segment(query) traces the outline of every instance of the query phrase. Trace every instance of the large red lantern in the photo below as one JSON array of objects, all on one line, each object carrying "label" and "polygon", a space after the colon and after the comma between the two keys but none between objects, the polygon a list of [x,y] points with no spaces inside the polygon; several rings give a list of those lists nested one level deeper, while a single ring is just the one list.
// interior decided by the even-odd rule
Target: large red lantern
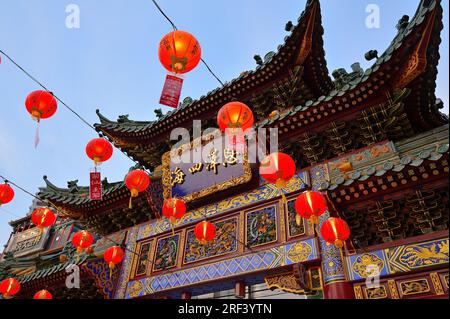
[{"label": "large red lantern", "polygon": [[161,64],[170,72],[178,74],[186,73],[192,70],[197,66],[201,59],[201,49],[200,45],[193,35],[185,31],[177,30],[169,33],[163,37],[160,43],[158,53]]},{"label": "large red lantern", "polygon": [[35,140],[35,148],[39,143],[39,124],[41,119],[49,118],[54,115],[57,109],[57,102],[55,98],[52,93],[43,90],[39,90],[33,92],[28,95],[26,99],[25,104],[27,110],[30,114],[32,118],[36,120],[38,124],[36,131]]},{"label": "large red lantern", "polygon": [[84,230],[76,232],[72,238],[72,243],[76,248],[78,253],[82,252],[93,244],[94,240],[93,236],[87,231],[85,230]]},{"label": "large red lantern", "polygon": [[123,249],[117,246],[112,246],[105,251],[104,256],[104,260],[107,262],[110,269],[110,277],[112,277],[112,271],[116,265],[122,262],[124,258],[124,253]]},{"label": "large red lantern", "polygon": [[129,205],[130,210],[132,207],[132,198],[137,197],[139,193],[145,191],[148,187],[150,183],[150,179],[148,174],[145,171],[137,169],[138,170],[134,170],[127,174],[125,181],[126,187],[130,190],[131,194]]},{"label": "large red lantern", "polygon": [[56,217],[52,210],[48,208],[44,207],[42,207],[33,211],[31,218],[32,223],[38,227],[39,228],[44,228],[52,226],[55,222],[56,221]]},{"label": "large red lantern", "polygon": [[11,186],[10,187],[8,183],[3,183],[5,184],[0,184],[0,206],[8,203],[11,202],[14,197],[14,191]]},{"label": "large red lantern", "polygon": [[26,99],[25,104],[27,110],[34,119],[39,122],[42,118],[43,119],[49,118],[54,115],[57,109],[57,102],[55,98],[52,93],[45,91],[41,90],[37,90],[29,94]]},{"label": "large red lantern", "polygon": [[226,132],[230,141],[231,141],[230,145],[243,145],[245,141],[244,137],[247,130],[253,127],[254,122],[254,118],[253,113],[249,107],[243,103],[239,102],[230,102],[223,106],[219,111],[217,117],[217,123],[222,132]]},{"label": "large red lantern", "polygon": [[331,217],[322,224],[321,231],[321,235],[324,240],[329,244],[334,244],[338,248],[343,248],[345,241],[349,238],[350,234],[350,230],[348,225],[343,219],[339,218]]},{"label": "large red lantern", "polygon": [[52,294],[48,291],[44,289],[39,291],[34,295],[33,299],[42,300],[49,300],[53,299],[53,298]]},{"label": "large red lantern", "polygon": [[6,300],[7,299],[15,295],[19,292],[21,287],[20,283],[17,279],[13,278],[9,278],[4,280],[0,283],[0,292],[3,296]]},{"label": "large red lantern", "polygon": [[103,138],[95,138],[88,143],[86,147],[86,153],[89,158],[94,161],[95,165],[97,165],[110,159],[113,153],[113,148],[110,142]]},{"label": "large red lantern", "polygon": [[294,160],[288,155],[280,152],[276,152],[271,154],[264,158],[260,165],[259,172],[261,177],[269,183],[275,185],[281,191],[283,202],[287,202],[282,189],[286,187],[288,183],[295,174],[296,172],[296,168]]},{"label": "large red lantern", "polygon": [[204,245],[214,240],[216,235],[216,230],[215,226],[211,223],[206,221],[201,221],[203,222],[198,223],[195,228],[194,231],[195,238],[202,244]]},{"label": "large red lantern", "polygon": [[297,197],[295,204],[295,209],[299,216],[303,218],[308,219],[314,224],[319,224],[319,218],[327,209],[327,203],[325,197],[321,193],[312,191],[306,191]]}]

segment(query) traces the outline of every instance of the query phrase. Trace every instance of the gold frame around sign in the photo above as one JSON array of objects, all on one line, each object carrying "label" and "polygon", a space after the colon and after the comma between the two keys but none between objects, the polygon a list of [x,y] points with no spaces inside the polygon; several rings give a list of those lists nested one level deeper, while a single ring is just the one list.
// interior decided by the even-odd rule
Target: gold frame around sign
[{"label": "gold frame around sign", "polygon": [[[171,154],[182,152],[183,153],[201,145],[205,145],[215,139],[222,136],[221,132],[218,130],[205,136],[200,137],[189,143],[183,145],[174,150],[166,152],[162,157],[162,168],[163,172],[162,176],[163,192],[163,197],[166,199],[171,197],[172,195],[171,176],[170,165]],[[243,166],[244,172],[241,176],[232,178],[224,182],[210,186],[201,190],[182,197],[181,199],[186,203],[227,189],[236,186],[249,182],[252,177],[252,172],[250,164],[248,161],[248,155],[246,152],[243,157]]]}]

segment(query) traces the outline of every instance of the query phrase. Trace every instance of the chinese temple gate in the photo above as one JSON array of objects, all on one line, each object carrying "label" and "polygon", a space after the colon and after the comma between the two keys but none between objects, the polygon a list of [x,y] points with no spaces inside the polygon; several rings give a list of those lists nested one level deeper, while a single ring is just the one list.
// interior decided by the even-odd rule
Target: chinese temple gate
[{"label": "chinese temple gate", "polygon": [[[441,0],[421,0],[414,18],[402,17],[396,27],[398,33],[384,53],[368,52],[365,57],[374,64],[365,71],[355,62],[350,73],[343,69],[334,70],[330,78],[325,59],[320,2],[309,0],[297,23],[287,23],[284,43],[263,58],[256,56],[256,70],[242,72],[239,77],[195,100],[186,97],[177,109],[166,114],[157,111],[157,120],[149,122],[134,121],[123,115],[113,122],[97,111],[100,121],[95,128],[143,167],[153,172],[149,189],[133,200],[133,208],[129,208],[129,191],[123,182],[111,183],[103,179],[103,200],[89,200],[89,188],[78,186],[76,181],[68,183],[68,188],[58,188],[45,177],[46,186],[39,190],[38,196],[56,206],[63,215],[48,233],[41,233],[29,226],[29,217],[10,223],[14,230],[0,265],[0,279],[10,272],[18,276],[23,288],[18,298],[29,298],[36,290],[55,286],[55,298],[199,298],[216,297],[257,298],[261,297],[375,299],[448,298],[449,272],[449,190],[449,136],[448,117],[440,112],[442,101],[434,95],[442,26]],[[174,155],[195,150],[197,143],[208,145],[211,139],[194,141],[170,154],[175,141],[169,140],[173,128],[183,127],[192,131],[193,120],[201,120],[203,127],[214,127],[218,109],[234,99],[247,103],[255,115],[255,128],[278,128],[279,150],[293,157],[299,171],[286,187],[286,203],[276,187],[263,181],[254,166],[247,162],[239,163],[227,149],[227,164],[174,164]],[[322,220],[334,215],[343,218],[351,228],[351,235],[343,252],[318,238],[311,223],[298,217],[294,207],[295,198],[307,188],[324,192],[332,204]],[[74,230],[88,226],[99,235],[92,254],[75,255],[69,239]],[[173,226],[161,214],[163,200],[173,194],[184,199],[189,212]],[[113,244],[101,236],[109,236],[126,247],[124,262],[111,275],[101,253]],[[195,240],[193,226],[206,217],[216,226],[216,239],[203,246]],[[74,263],[80,266],[81,289],[67,289],[65,267]],[[375,266],[378,275],[373,278],[371,271]]]}]

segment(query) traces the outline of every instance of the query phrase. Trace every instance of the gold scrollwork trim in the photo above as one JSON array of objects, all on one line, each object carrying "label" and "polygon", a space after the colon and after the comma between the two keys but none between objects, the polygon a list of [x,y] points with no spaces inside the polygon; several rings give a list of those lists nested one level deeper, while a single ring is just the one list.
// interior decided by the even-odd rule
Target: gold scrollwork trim
[{"label": "gold scrollwork trim", "polygon": [[437,296],[438,295],[443,295],[445,294],[439,275],[436,273],[430,273],[430,276]]}]

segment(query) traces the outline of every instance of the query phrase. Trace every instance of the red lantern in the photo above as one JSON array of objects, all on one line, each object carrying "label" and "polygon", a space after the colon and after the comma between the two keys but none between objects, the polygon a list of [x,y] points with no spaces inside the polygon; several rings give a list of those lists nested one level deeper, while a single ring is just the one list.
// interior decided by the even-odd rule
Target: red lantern
[{"label": "red lantern", "polygon": [[31,217],[32,223],[38,227],[39,228],[44,228],[52,226],[55,222],[56,221],[56,217],[51,209],[44,207],[36,209],[33,213]]},{"label": "red lantern", "polygon": [[327,203],[325,197],[321,193],[312,191],[306,191],[297,197],[295,204],[295,210],[301,217],[306,219],[310,219],[312,223],[317,224],[319,223],[319,218],[327,209]]},{"label": "red lantern", "polygon": [[77,248],[77,252],[80,253],[84,250],[89,247],[93,244],[94,240],[93,236],[87,231],[85,230],[81,230],[83,231],[78,231],[72,238],[72,244]]},{"label": "red lantern", "polygon": [[175,220],[181,219],[185,214],[187,209],[186,208],[185,204],[181,199],[173,198],[169,198],[164,201],[163,208],[162,207],[163,214],[169,221],[171,225],[172,229],[172,233],[174,234],[173,224],[177,221]]},{"label": "red lantern", "polygon": [[216,229],[214,225],[213,224],[206,221],[201,221],[203,222],[198,223],[195,228],[194,230],[194,234],[196,238],[200,243],[204,245],[214,240],[215,238],[216,233]]},{"label": "red lantern", "polygon": [[52,93],[45,91],[41,90],[37,90],[29,94],[26,99],[25,104],[27,110],[34,119],[39,122],[42,118],[43,119],[49,118],[54,115],[57,109],[57,102],[55,98]]},{"label": "red lantern", "polygon": [[139,193],[145,191],[148,187],[150,183],[150,179],[148,174],[145,171],[137,169],[138,170],[134,170],[127,174],[125,181],[126,187],[130,190],[131,194],[129,205],[130,210],[132,207],[132,199],[133,197],[137,197]]},{"label": "red lantern", "polygon": [[112,271],[117,264],[121,263],[124,258],[124,252],[121,247],[116,246],[112,246],[105,251],[104,256],[104,260],[107,262],[110,269],[110,278],[112,275]]},{"label": "red lantern", "polygon": [[48,300],[54,299],[53,298],[52,294],[48,291],[44,289],[39,291],[34,295],[33,299]]},{"label": "red lantern", "polygon": [[334,244],[337,248],[341,248],[344,246],[344,242],[349,238],[350,234],[350,230],[348,225],[343,219],[339,218],[331,217],[322,224],[321,231],[321,235],[324,240],[329,244]]},{"label": "red lantern", "polygon": [[103,138],[95,138],[88,143],[86,147],[86,153],[88,157],[94,161],[95,165],[97,165],[110,159],[113,153],[113,148],[110,142]]},{"label": "red lantern", "polygon": [[162,65],[170,72],[178,74],[186,73],[192,70],[197,66],[201,59],[201,49],[200,45],[193,35],[185,31],[177,30],[167,34],[161,41],[159,47],[159,58]]},{"label": "red lantern", "polygon": [[230,102],[223,106],[219,111],[217,117],[217,123],[222,132],[226,132],[227,133],[232,145],[243,145],[245,141],[244,137],[247,130],[253,127],[254,122],[254,118],[253,114],[251,110],[248,106],[243,103],[239,102]]},{"label": "red lantern", "polygon": [[0,184],[0,206],[4,204],[11,202],[14,197],[14,191],[8,183],[3,183],[5,184]]},{"label": "red lantern", "polygon": [[0,283],[0,292],[3,296],[6,300],[7,299],[15,295],[19,292],[21,287],[19,282],[17,279],[13,278],[9,278],[4,280]]},{"label": "red lantern", "polygon": [[294,176],[296,172],[296,168],[294,160],[288,155],[280,152],[276,152],[269,155],[261,162],[259,170],[260,176],[265,179],[268,183],[273,184],[281,191],[283,202],[287,202],[282,189],[286,187],[290,179]]},{"label": "red lantern", "polygon": [[169,220],[171,224],[175,223],[175,221],[182,218],[185,214],[187,209],[185,204],[183,200],[176,198],[170,198],[165,200],[163,206],[162,211],[164,216]]}]

